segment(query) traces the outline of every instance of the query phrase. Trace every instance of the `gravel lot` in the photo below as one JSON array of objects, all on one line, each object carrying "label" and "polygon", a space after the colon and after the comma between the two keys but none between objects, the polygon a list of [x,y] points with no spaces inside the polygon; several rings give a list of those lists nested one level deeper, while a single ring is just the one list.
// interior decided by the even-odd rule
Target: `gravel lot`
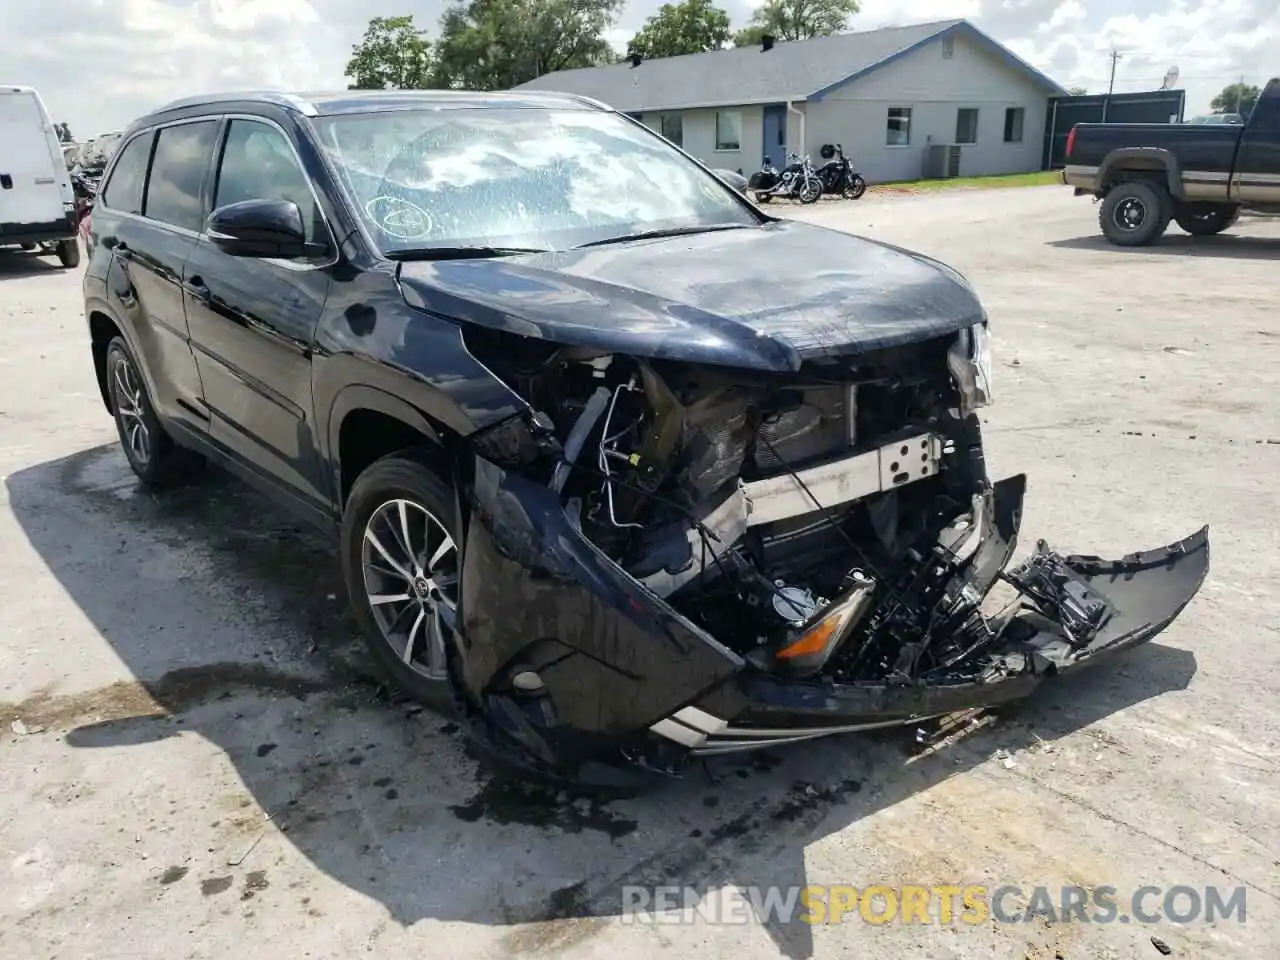
[{"label": "gravel lot", "polygon": [[[136,490],[93,382],[77,277],[29,256],[0,256],[0,701],[0,955],[17,958],[396,957],[786,957],[1155,958],[1154,933],[1180,957],[1267,957],[1280,939],[1280,519],[1279,224],[1244,222],[1230,236],[1195,242],[1177,233],[1141,253],[1110,248],[1098,238],[1094,206],[1058,187],[823,204],[794,215],[924,250],[965,270],[986,300],[996,341],[998,398],[988,417],[988,461],[994,474],[1029,473],[1024,548],[1040,535],[1062,549],[1114,555],[1163,544],[1211,523],[1213,570],[1199,597],[1167,634],[1110,668],[1085,675],[943,749],[923,754],[909,735],[847,738],[711,767],[644,799],[596,805],[521,790],[487,777],[466,755],[448,723],[395,700],[366,676],[331,552],[264,501],[221,476],[160,498]],[[633,926],[618,920],[623,885],[682,882],[704,887],[827,884],[1114,885],[1122,898],[1141,885],[1246,887],[1248,919],[1201,923],[869,925],[864,922]]]}]

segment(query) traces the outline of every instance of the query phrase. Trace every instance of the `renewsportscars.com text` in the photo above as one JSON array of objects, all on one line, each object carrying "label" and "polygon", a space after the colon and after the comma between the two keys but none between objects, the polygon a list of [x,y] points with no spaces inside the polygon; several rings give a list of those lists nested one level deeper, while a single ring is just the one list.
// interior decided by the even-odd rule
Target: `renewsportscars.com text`
[{"label": "renewsportscars.com text", "polygon": [[734,887],[706,890],[682,886],[622,887],[622,921],[629,923],[685,924],[784,923],[800,922],[814,925],[843,923],[939,925],[996,923],[1015,924],[1041,920],[1057,923],[1210,923],[1227,920],[1246,921],[1246,887],[1143,886],[1126,892],[1111,886],[1058,886],[907,884],[892,886],[815,885],[786,887]]}]

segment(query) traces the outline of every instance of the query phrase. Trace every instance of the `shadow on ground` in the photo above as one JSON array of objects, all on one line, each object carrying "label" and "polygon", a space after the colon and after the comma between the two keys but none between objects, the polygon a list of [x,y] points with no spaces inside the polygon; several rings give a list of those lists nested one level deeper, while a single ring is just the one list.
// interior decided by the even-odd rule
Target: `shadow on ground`
[{"label": "shadow on ground", "polygon": [[1280,260],[1280,239],[1226,234],[1204,237],[1170,233],[1153,245],[1138,247],[1125,247],[1113,245],[1100,235],[1049,241],[1048,245],[1064,249],[1105,251],[1118,254],[1240,259]]},{"label": "shadow on ground", "polygon": [[24,251],[0,249],[0,280],[64,272],[55,255],[45,255]]},{"label": "shadow on ground", "polygon": [[[988,760],[997,748],[1013,751],[1052,741],[1147,698],[1186,687],[1196,668],[1193,654],[1151,643],[1108,670],[1088,672],[969,737],[924,755],[910,731],[892,736],[844,738],[713,764],[642,798],[603,803],[569,798],[496,780],[468,759],[452,725],[394,697],[369,676],[345,605],[336,560],[328,542],[289,523],[272,505],[213,470],[197,485],[157,497],[139,490],[116,448],[103,447],[21,471],[6,479],[11,509],[44,563],[137,679],[70,697],[46,690],[7,710],[65,734],[71,747],[136,749],[186,730],[223,749],[246,788],[287,842],[330,877],[380,902],[404,925],[426,918],[507,926],[505,947],[515,955],[560,951],[593,935],[621,912],[623,885],[804,886],[806,846]],[[812,930],[798,921],[768,928],[780,950],[792,958],[812,956]],[[201,881],[207,896],[228,888],[231,878],[212,876]],[[246,834],[225,841],[252,847],[261,816]]]}]

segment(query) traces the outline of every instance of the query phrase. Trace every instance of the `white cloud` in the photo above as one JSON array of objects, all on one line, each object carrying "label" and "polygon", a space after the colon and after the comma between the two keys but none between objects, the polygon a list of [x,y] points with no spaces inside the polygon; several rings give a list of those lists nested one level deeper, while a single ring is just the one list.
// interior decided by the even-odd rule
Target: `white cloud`
[{"label": "white cloud", "polygon": [[[269,88],[294,89],[343,88],[345,62],[371,16],[413,13],[420,24],[432,31],[447,0],[146,0],[43,0],[25,7],[21,21],[7,23],[3,82],[30,84],[40,89],[56,120],[66,120],[80,137],[120,127],[138,115],[175,97],[234,89]],[[1280,7],[1272,0],[1132,0],[1125,9],[1107,0],[864,0],[864,9],[851,23],[857,29],[964,16],[1063,84],[1102,92],[1107,87],[1113,46],[1124,54],[1116,67],[1116,90],[1129,91],[1156,88],[1170,65],[1178,65],[1188,96],[1188,111],[1201,113],[1217,90],[1241,76],[1261,86],[1280,66]],[[662,0],[631,0],[610,39],[620,47]],[[720,0],[736,27],[746,22],[756,0]]]}]

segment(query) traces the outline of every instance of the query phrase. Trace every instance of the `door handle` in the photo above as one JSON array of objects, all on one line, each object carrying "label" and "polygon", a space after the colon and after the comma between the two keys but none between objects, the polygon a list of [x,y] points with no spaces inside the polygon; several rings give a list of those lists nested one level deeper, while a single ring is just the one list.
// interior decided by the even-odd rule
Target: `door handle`
[{"label": "door handle", "polygon": [[191,297],[204,303],[209,303],[212,299],[212,294],[210,289],[203,282],[202,278],[198,276],[193,276],[184,283],[184,288]]}]

